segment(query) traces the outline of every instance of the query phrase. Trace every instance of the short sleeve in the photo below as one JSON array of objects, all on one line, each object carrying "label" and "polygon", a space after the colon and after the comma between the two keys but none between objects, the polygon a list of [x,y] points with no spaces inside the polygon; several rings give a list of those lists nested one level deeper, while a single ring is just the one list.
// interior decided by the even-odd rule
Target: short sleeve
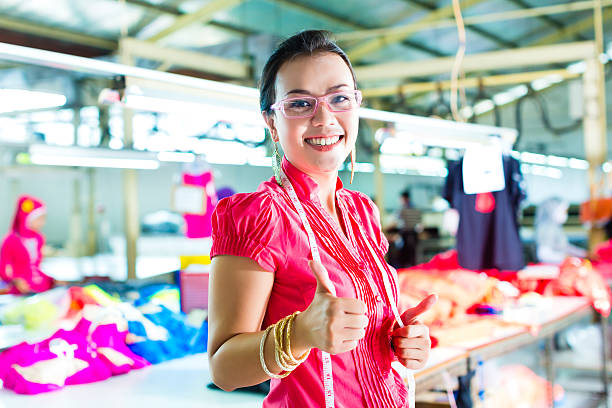
[{"label": "short sleeve", "polygon": [[383,254],[387,254],[389,247],[389,243],[387,239],[382,230],[382,227],[380,219],[380,212],[378,208],[374,202],[368,197],[365,194],[359,193],[360,200],[366,208],[366,214],[370,215],[366,221],[368,225],[373,233],[376,242],[378,247]]},{"label": "short sleeve", "polygon": [[247,257],[254,260],[264,269],[271,272],[276,271],[278,266],[284,262],[284,255],[275,244],[279,242],[278,238],[279,231],[282,227],[276,205],[270,193],[255,192],[257,193],[238,194],[222,199],[218,204],[212,216],[212,241],[211,258],[220,255],[229,255]]}]

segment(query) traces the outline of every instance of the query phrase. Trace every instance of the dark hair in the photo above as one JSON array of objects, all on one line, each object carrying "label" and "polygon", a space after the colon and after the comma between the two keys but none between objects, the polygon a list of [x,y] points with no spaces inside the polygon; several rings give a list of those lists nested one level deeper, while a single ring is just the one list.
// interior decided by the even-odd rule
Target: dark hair
[{"label": "dark hair", "polygon": [[260,93],[260,108],[262,112],[271,113],[270,106],[275,103],[275,85],[277,73],[283,64],[300,56],[310,56],[319,53],[335,53],[343,59],[351,71],[355,87],[356,89],[356,78],[351,64],[345,52],[331,40],[331,32],[324,30],[306,30],[292,36],[281,43],[269,58],[264,67],[260,81],[259,87]]},{"label": "dark hair", "polygon": [[409,190],[405,190],[400,193],[401,197],[407,200],[409,200],[411,199],[411,195]]}]

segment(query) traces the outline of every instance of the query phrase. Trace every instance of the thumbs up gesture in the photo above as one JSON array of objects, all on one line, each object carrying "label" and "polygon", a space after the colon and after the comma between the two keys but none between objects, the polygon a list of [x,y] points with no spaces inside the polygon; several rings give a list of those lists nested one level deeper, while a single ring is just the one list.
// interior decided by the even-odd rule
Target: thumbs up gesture
[{"label": "thumbs up gesture", "polygon": [[357,346],[359,340],[365,336],[365,329],[368,323],[367,312],[365,303],[359,299],[337,297],[335,289],[324,266],[318,262],[310,261],[309,266],[317,281],[317,285],[314,297],[310,305],[304,312],[297,316],[294,323],[296,338],[295,342],[308,348],[317,348],[332,354],[337,354],[352,350]]},{"label": "thumbs up gesture", "polygon": [[437,302],[437,295],[430,294],[416,306],[407,310],[402,314],[401,318],[405,326],[401,328],[396,328],[391,335],[391,340],[395,354],[401,364],[410,369],[418,369],[423,368],[428,358],[431,348],[431,343],[428,326],[418,323],[417,317],[432,307]]}]

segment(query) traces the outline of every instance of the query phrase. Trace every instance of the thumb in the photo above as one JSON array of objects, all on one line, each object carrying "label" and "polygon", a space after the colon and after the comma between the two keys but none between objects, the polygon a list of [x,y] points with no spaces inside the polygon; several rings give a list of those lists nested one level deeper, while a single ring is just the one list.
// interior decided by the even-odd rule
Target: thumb
[{"label": "thumb", "polygon": [[438,296],[435,294],[430,294],[416,306],[408,309],[403,313],[401,317],[404,324],[407,325],[412,324],[417,317],[428,310],[437,302]]},{"label": "thumb", "polygon": [[309,266],[315,277],[317,284],[316,293],[325,293],[330,294],[335,296],[336,294],[335,288],[331,280],[330,280],[328,272],[322,264],[313,260],[309,261]]}]

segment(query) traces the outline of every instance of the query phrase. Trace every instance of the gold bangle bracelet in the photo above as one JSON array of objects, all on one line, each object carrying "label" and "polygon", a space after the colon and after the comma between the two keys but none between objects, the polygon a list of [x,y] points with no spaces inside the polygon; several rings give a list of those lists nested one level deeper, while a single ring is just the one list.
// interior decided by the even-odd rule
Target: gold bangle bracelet
[{"label": "gold bangle bracelet", "polygon": [[265,329],[261,338],[260,345],[260,360],[261,366],[266,375],[272,378],[278,378],[278,379],[287,377],[291,373],[289,372],[282,374],[275,374],[269,371],[265,362],[264,350],[265,342],[271,329],[274,329],[274,324]]}]

